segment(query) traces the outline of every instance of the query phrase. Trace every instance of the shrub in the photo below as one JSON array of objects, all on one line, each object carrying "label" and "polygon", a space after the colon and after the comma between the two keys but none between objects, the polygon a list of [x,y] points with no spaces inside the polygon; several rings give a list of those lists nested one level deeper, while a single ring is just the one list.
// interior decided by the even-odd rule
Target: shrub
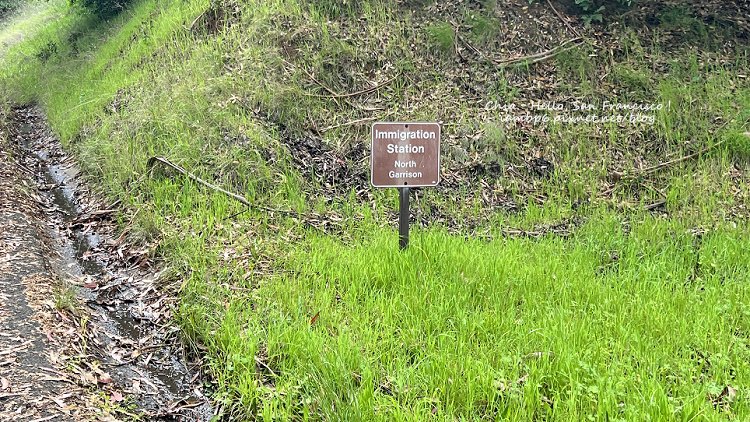
[{"label": "shrub", "polygon": [[581,13],[585,21],[588,23],[595,21],[601,22],[603,19],[603,15],[604,11],[616,8],[631,7],[637,0],[574,0],[576,6]]}]

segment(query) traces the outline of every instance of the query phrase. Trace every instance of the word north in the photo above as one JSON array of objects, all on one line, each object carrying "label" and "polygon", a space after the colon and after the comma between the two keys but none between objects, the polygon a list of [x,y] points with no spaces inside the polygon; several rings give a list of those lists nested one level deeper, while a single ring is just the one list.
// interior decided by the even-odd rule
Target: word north
[{"label": "word north", "polygon": [[417,167],[417,162],[413,160],[409,161],[395,161],[394,164],[394,168],[413,168]]}]

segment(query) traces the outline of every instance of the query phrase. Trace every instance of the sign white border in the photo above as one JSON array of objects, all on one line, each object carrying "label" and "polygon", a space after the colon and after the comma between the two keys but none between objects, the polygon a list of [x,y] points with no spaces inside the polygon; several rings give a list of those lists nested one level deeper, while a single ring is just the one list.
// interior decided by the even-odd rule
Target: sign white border
[{"label": "sign white border", "polygon": [[[437,186],[441,180],[441,154],[442,132],[442,125],[437,122],[374,122],[371,126],[371,139],[370,162],[370,171],[371,175],[370,180],[372,186],[378,188],[431,187]],[[427,125],[436,125],[438,130],[437,133],[438,140],[437,147],[437,181],[433,184],[412,184],[376,185],[374,182],[374,156],[375,126],[378,125],[414,125],[412,124]]]}]

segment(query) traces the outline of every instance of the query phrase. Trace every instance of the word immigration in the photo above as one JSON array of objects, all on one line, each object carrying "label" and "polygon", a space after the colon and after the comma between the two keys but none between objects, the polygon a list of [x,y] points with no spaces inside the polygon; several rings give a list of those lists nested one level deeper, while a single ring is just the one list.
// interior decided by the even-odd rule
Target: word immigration
[{"label": "word immigration", "polygon": [[425,131],[421,129],[413,131],[407,130],[375,131],[375,139],[397,140],[406,141],[404,140],[427,139],[436,139],[437,134],[433,131]]},{"label": "word immigration", "polygon": [[439,181],[440,125],[436,123],[377,123],[373,125],[372,135],[371,178],[374,187],[407,187],[436,186]]}]

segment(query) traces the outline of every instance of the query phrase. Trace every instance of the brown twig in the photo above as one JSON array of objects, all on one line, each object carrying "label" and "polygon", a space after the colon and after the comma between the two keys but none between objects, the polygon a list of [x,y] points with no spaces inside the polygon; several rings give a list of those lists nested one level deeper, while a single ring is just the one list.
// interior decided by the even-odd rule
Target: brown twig
[{"label": "brown twig", "polygon": [[[338,100],[342,94],[336,92],[320,81],[310,72],[305,68],[301,67],[304,73],[314,82],[321,87],[330,94],[330,98],[336,103],[338,107],[342,107]],[[349,101],[345,99],[349,105],[353,105]]]},{"label": "brown twig", "polygon": [[195,28],[195,26],[200,19],[203,18],[210,9],[206,9],[197,16],[192,22],[189,26],[188,29],[192,32]]},{"label": "brown twig", "polygon": [[581,45],[577,43],[569,46],[567,45],[579,41],[582,37],[574,37],[564,42],[558,46],[549,50],[542,52],[530,55],[514,58],[499,60],[493,60],[494,63],[502,67],[506,67],[521,63],[530,64],[534,64],[554,57],[559,54],[577,47]]},{"label": "brown twig", "polygon": [[[489,56],[474,46],[461,36],[460,37],[459,30],[455,29],[456,38],[468,48],[481,57],[489,62],[502,68],[525,62],[527,64],[534,64],[554,57],[559,54],[577,47],[581,45],[577,42],[583,38],[579,35],[562,43],[557,47],[541,52],[529,55],[513,58],[499,60]],[[575,42],[577,44],[568,45]]]},{"label": "brown twig", "polygon": [[[708,146],[696,152],[668,161],[664,162],[641,169],[637,169],[629,172],[621,172],[613,171],[612,174],[614,180],[619,180],[625,178],[641,175],[648,175],[670,166],[701,156],[726,143],[728,139],[724,139],[716,143]],[[727,120],[713,132],[717,132],[728,125],[733,120]],[[750,137],[750,133],[746,133],[743,135]]]},{"label": "brown twig", "polygon": [[[238,194],[231,192],[204,180],[165,158],[156,156],[149,158],[148,163],[149,169],[158,163],[171,168],[188,178],[213,190],[226,195],[241,203],[249,208],[258,209],[269,212],[274,212],[299,217],[303,217],[304,215],[295,211],[278,209],[259,205],[251,203],[247,198]],[[243,211],[234,215],[235,216],[241,214]]]},{"label": "brown twig", "polygon": [[676,159],[654,165],[638,171],[643,174],[649,174],[657,171],[669,166],[695,158],[700,156],[723,144],[728,140],[725,139],[714,144],[704,148],[699,151],[693,153]]},{"label": "brown twig", "polygon": [[[397,75],[381,83],[371,87],[356,92],[343,94],[320,95],[316,94],[306,94],[306,95],[315,97],[320,98],[347,98],[361,95],[366,94],[377,91],[384,87],[388,85],[399,77],[401,75]],[[328,90],[324,85],[324,88],[330,92],[332,90]],[[322,83],[316,81],[320,86]]]},{"label": "brown twig", "polygon": [[570,24],[567,19],[564,18],[561,14],[554,6],[550,0],[547,0],[547,2],[553,11],[558,17],[576,36],[581,37],[581,34],[574,28]]},{"label": "brown twig", "polygon": [[614,180],[618,180],[626,178],[631,178],[640,175],[646,175],[654,173],[669,166],[683,162],[700,156],[725,143],[726,139],[710,146],[706,147],[699,151],[665,162],[660,163],[646,168],[634,170],[630,172],[621,172],[613,171],[612,174]]},{"label": "brown twig", "polygon": [[645,207],[645,208],[647,211],[651,211],[662,206],[666,205],[667,201],[666,200],[663,200],[656,202]]},{"label": "brown twig", "polygon": [[261,366],[269,372],[274,378],[278,378],[278,374],[271,368],[261,359],[259,357],[255,356],[255,360],[257,364]]},{"label": "brown twig", "polygon": [[[460,41],[476,54],[483,58],[488,59],[488,58],[485,54],[470,43],[464,38],[460,35],[459,27],[454,23],[453,22],[454,28],[454,33],[456,34],[456,38]],[[491,58],[490,61],[492,62]]]},{"label": "brown twig", "polygon": [[302,68],[302,69],[307,75],[310,79],[325,90],[331,94],[330,97],[334,99],[338,98],[342,98],[342,94],[336,92],[318,80],[313,74],[303,67]]},{"label": "brown twig", "polygon": [[157,163],[164,165],[173,169],[192,180],[201,184],[211,189],[224,194],[247,206],[252,206],[253,204],[243,196],[228,191],[204,180],[187,171],[180,166],[175,164],[163,157],[155,157],[150,158],[148,161],[148,167],[151,168]]}]

